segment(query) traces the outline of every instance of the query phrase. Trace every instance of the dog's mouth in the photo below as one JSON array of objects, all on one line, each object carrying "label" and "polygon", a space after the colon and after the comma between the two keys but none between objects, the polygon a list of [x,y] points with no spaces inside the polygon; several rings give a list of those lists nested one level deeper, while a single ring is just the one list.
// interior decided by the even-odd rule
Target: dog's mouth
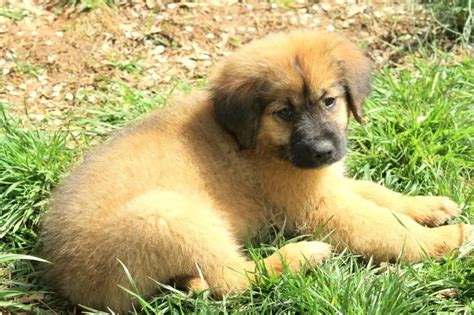
[{"label": "dog's mouth", "polygon": [[299,141],[291,144],[286,151],[286,159],[290,161],[295,167],[303,169],[308,169],[321,168],[332,164],[342,160],[346,152],[345,146],[341,146],[334,143],[329,140],[325,139],[311,142]]},{"label": "dog's mouth", "polygon": [[343,155],[334,156],[328,159],[315,159],[301,158],[297,156],[293,156],[290,160],[290,161],[295,167],[303,169],[313,169],[322,168],[326,166],[328,166],[337,162],[341,160],[345,156]]},{"label": "dog's mouth", "polygon": [[278,159],[284,161],[291,163],[294,166],[301,169],[313,169],[322,168],[338,162],[344,158],[346,151],[345,141],[337,141],[334,143],[328,140],[318,141],[310,143],[301,141],[286,145],[275,146],[272,151],[272,155]]}]

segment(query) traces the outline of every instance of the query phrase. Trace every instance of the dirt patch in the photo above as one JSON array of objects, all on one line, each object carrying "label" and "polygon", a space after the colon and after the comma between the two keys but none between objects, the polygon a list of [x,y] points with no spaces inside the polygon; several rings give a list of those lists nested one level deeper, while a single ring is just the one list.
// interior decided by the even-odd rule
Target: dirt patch
[{"label": "dirt patch", "polygon": [[206,77],[211,66],[234,49],[254,39],[276,31],[285,31],[300,28],[322,29],[341,32],[366,47],[369,55],[379,65],[402,65],[407,50],[418,45],[416,34],[421,38],[430,32],[432,23],[429,15],[421,6],[362,4],[341,0],[325,3],[314,3],[310,1],[292,1],[287,5],[259,1],[197,4],[188,2],[160,4],[152,0],[111,8],[104,6],[89,12],[80,12],[77,8],[58,14],[56,6],[41,2],[27,5],[23,2],[10,2],[2,6],[12,11],[21,10],[18,19],[0,15],[0,63],[2,74],[0,81],[0,101],[9,104],[9,110],[40,121],[47,115],[57,116],[59,125],[64,112],[81,105],[76,96],[81,90],[94,89],[96,81],[101,78],[117,78],[136,88],[160,90],[170,86],[174,80],[193,82]]}]

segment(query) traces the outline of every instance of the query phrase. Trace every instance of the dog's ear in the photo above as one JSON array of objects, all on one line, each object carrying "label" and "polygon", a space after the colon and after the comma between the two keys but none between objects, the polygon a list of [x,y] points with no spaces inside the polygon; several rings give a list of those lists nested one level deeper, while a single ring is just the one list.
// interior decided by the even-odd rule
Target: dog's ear
[{"label": "dog's ear", "polygon": [[372,63],[357,46],[347,42],[345,42],[337,48],[336,51],[338,63],[341,69],[343,79],[342,79],[346,93],[349,107],[354,117],[359,123],[363,123],[362,106],[365,99],[369,94],[371,89],[371,79]]},{"label": "dog's ear", "polygon": [[241,76],[234,72],[234,77],[231,73],[221,73],[210,82],[209,88],[211,99],[218,122],[227,130],[236,137],[242,149],[248,149],[255,148],[256,144],[256,136],[258,129],[259,122],[263,109],[262,101],[259,95],[264,83],[261,80],[247,76]]}]

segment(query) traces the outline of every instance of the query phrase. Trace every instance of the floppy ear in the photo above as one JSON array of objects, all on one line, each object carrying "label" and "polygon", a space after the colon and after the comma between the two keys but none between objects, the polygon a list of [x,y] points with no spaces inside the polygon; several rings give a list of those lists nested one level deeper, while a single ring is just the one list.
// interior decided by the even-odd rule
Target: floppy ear
[{"label": "floppy ear", "polygon": [[256,135],[261,114],[263,110],[263,105],[259,96],[263,83],[254,78],[237,78],[230,75],[224,76],[224,73],[219,80],[219,77],[211,83],[209,90],[211,95],[211,99],[218,122],[228,131],[236,137],[242,149],[247,149],[254,148],[256,144]]},{"label": "floppy ear", "polygon": [[347,97],[349,107],[354,117],[359,123],[363,123],[362,106],[365,99],[369,94],[371,89],[371,77],[372,63],[362,52],[358,47],[352,44],[347,44],[337,48],[337,54],[338,62],[342,70],[343,82]]}]

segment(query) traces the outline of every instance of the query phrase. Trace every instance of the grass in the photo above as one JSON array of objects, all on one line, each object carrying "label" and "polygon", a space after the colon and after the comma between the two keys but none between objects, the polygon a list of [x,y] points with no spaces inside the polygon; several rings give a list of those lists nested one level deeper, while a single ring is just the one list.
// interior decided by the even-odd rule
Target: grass
[{"label": "grass", "polygon": [[94,10],[104,5],[112,6],[115,5],[116,0],[58,0],[54,2],[59,7],[65,7],[70,6],[79,8],[79,12]]},{"label": "grass", "polygon": [[[465,213],[454,221],[473,222],[474,217],[472,184],[474,168],[474,116],[472,112],[472,103],[474,99],[474,59],[468,59],[455,64],[441,60],[435,61],[417,60],[411,69],[386,69],[376,75],[373,92],[366,106],[367,122],[364,126],[353,124],[348,163],[351,174],[359,178],[371,179],[399,191],[412,194],[439,194],[449,196],[462,205]],[[0,308],[10,312],[23,311],[63,311],[66,303],[38,283],[38,278],[30,257],[17,255],[33,253],[41,217],[51,190],[87,148],[94,145],[116,129],[158,106],[165,106],[170,92],[136,90],[119,81],[104,79],[96,83],[96,89],[81,92],[76,98],[78,110],[69,113],[63,131],[47,131],[41,126],[26,128],[15,119],[4,112],[8,107],[4,104],[0,113],[0,225],[1,229],[0,266]],[[165,287],[165,292],[149,299],[142,298],[138,292],[129,292],[141,300],[136,312],[149,314],[160,313],[323,313],[376,314],[434,313],[441,312],[470,314],[474,308],[474,256],[460,258],[456,253],[440,262],[429,261],[413,264],[396,264],[388,268],[375,266],[345,251],[318,268],[296,275],[285,273],[281,279],[262,275],[247,293],[227,297],[220,302],[206,298],[204,294],[191,298],[169,287]],[[269,253],[272,246],[263,244],[249,248],[248,255],[258,258]],[[189,86],[177,83],[178,90],[189,90]],[[280,245],[289,241],[281,238],[276,242]]]},{"label": "grass", "polygon": [[137,59],[132,60],[118,61],[113,63],[113,66],[122,71],[126,71],[127,73],[134,74],[142,74],[143,67],[144,67],[141,61]]},{"label": "grass", "polygon": [[458,41],[465,45],[473,44],[474,40],[474,34],[473,30],[474,26],[474,2],[471,0],[429,0],[427,5],[430,11],[432,16],[441,28],[443,33],[447,35],[453,40]]},{"label": "grass", "polygon": [[25,9],[13,6],[14,5],[7,4],[4,4],[0,5],[0,16],[11,20],[12,21],[20,21],[31,14],[31,12]]},{"label": "grass", "polygon": [[60,175],[66,171],[67,163],[71,154],[65,146],[65,138],[61,133],[57,132],[50,134],[34,130],[26,130],[10,119],[2,109],[0,113],[0,198],[1,202],[0,225],[0,238],[4,241],[0,245],[0,251],[10,248],[21,248],[33,244],[37,237],[36,228],[39,224],[40,214],[43,210],[52,187],[58,180]]},{"label": "grass", "polygon": [[22,63],[16,60],[15,65],[16,63],[15,69],[14,71],[19,74],[26,74],[34,77],[38,77],[41,74],[46,70],[46,66],[42,65],[36,65],[28,63]]}]

